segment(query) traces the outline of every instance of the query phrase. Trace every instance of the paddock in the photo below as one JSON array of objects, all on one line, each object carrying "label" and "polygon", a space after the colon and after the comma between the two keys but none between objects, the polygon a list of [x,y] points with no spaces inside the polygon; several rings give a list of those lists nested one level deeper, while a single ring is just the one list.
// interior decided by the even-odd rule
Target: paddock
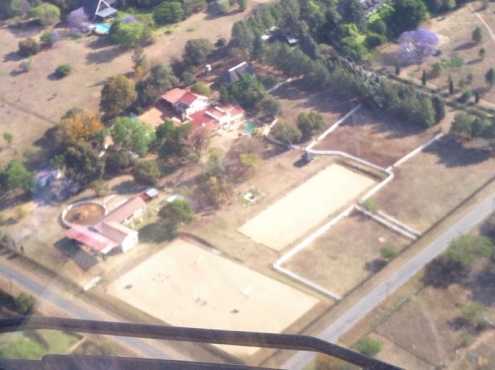
[{"label": "paddock", "polygon": [[[243,266],[186,240],[179,239],[172,242],[157,253],[111,283],[108,290],[109,294],[170,325],[217,329],[271,332],[279,333],[284,331],[309,311],[318,303],[318,299]],[[229,346],[218,346],[223,350],[236,357],[246,357],[255,353],[258,348]]]},{"label": "paddock", "polygon": [[362,193],[376,183],[375,179],[362,173],[339,164],[334,163],[318,173],[286,195],[240,227],[239,231],[250,238],[275,250],[280,251],[304,235],[313,228],[320,224],[328,217],[352,202]]}]

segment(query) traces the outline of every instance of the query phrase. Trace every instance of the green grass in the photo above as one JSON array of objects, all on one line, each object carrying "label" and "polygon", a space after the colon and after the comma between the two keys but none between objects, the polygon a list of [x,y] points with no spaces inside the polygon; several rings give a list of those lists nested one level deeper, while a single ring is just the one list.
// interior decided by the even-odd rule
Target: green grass
[{"label": "green grass", "polygon": [[60,353],[58,354],[66,353],[74,344],[80,340],[80,337],[72,334],[50,330],[41,330],[29,333],[21,332],[4,334],[0,335],[0,358],[38,359],[47,354]]}]

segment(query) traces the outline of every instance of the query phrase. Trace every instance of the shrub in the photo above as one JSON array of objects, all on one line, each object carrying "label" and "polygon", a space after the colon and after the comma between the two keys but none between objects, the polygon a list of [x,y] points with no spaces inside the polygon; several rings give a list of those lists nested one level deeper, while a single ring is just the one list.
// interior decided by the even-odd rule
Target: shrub
[{"label": "shrub", "polygon": [[59,8],[57,6],[50,3],[41,3],[41,4],[33,8],[28,12],[31,17],[37,18],[39,22],[42,26],[46,26],[53,25],[59,22],[61,13]]},{"label": "shrub", "polygon": [[391,247],[389,246],[385,246],[387,247],[383,247],[380,251],[380,253],[383,259],[384,259],[387,261],[389,261],[393,259],[397,256],[397,252]]},{"label": "shrub", "polygon": [[381,342],[378,340],[370,338],[363,338],[358,341],[355,345],[356,350],[361,353],[368,356],[373,357],[377,355],[382,349],[383,346]]},{"label": "shrub", "polygon": [[470,91],[465,91],[458,99],[459,102],[464,104],[469,102],[469,101],[472,97],[472,92]]},{"label": "shrub", "polygon": [[32,313],[34,309],[36,303],[36,299],[32,296],[24,293],[20,293],[15,299],[15,304],[17,312],[23,315],[26,315]]},{"label": "shrub", "polygon": [[18,54],[24,57],[28,57],[37,54],[40,50],[40,44],[33,38],[26,38],[28,39],[21,40],[18,44]]},{"label": "shrub", "polygon": [[371,198],[369,199],[367,199],[362,205],[367,211],[372,213],[376,213],[378,209],[378,206],[375,200]]},{"label": "shrub", "polygon": [[47,31],[41,35],[40,40],[41,47],[48,48],[49,48],[53,47],[56,42],[60,39],[60,37],[57,32]]},{"label": "shrub", "polygon": [[32,59],[30,58],[26,59],[28,60],[22,61],[19,65],[19,71],[22,73],[26,73],[30,71],[31,69],[32,63]]},{"label": "shrub", "polygon": [[133,48],[139,46],[144,46],[149,44],[153,42],[153,38],[151,30],[149,26],[143,23],[138,22],[134,23],[125,23],[121,21],[117,21],[112,24],[109,35],[112,42],[121,46],[125,48]]},{"label": "shrub", "polygon": [[63,65],[58,66],[55,71],[55,76],[60,79],[65,77],[69,75],[71,73],[72,69],[71,65],[67,64],[63,64]]},{"label": "shrub", "polygon": [[158,165],[156,161],[152,160],[142,161],[138,162],[134,169],[134,178],[137,183],[148,185],[156,185],[161,173]]},{"label": "shrub", "polygon": [[174,1],[164,2],[155,8],[153,12],[153,18],[156,23],[162,25],[174,23],[181,21],[184,17],[184,11],[180,2]]}]

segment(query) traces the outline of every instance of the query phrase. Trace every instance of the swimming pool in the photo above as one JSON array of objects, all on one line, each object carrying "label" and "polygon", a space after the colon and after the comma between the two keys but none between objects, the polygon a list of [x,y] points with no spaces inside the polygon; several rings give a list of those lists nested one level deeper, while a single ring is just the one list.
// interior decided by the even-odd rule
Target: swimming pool
[{"label": "swimming pool", "polygon": [[252,135],[256,129],[256,126],[254,122],[250,121],[246,121],[244,125],[244,133],[248,135]]},{"label": "swimming pool", "polygon": [[105,23],[99,23],[95,25],[95,33],[101,35],[105,35],[109,33],[111,26],[111,24]]}]

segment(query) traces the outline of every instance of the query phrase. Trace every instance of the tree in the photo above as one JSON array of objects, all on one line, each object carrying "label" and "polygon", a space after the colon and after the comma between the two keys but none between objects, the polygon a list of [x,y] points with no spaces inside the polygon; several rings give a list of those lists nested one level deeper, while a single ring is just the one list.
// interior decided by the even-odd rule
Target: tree
[{"label": "tree", "polygon": [[56,138],[57,137],[58,144],[65,145],[82,141],[87,142],[96,137],[104,128],[100,120],[96,115],[80,109],[71,109],[62,118],[57,130]]},{"label": "tree", "polygon": [[438,96],[434,96],[432,99],[432,102],[435,113],[435,121],[438,122],[445,118],[446,113],[445,104],[443,100],[443,99]]},{"label": "tree", "polygon": [[23,15],[29,12],[31,7],[31,3],[27,0],[2,0],[0,3],[0,19],[5,19],[16,16]]},{"label": "tree", "polygon": [[42,3],[32,8],[29,12],[29,15],[34,18],[37,18],[39,22],[42,26],[48,26],[53,25],[59,22],[61,13],[59,8],[55,5],[48,3]]},{"label": "tree", "polygon": [[148,76],[136,85],[137,95],[137,102],[140,107],[145,107],[155,102],[163,92],[178,86],[179,81],[172,70],[168,65],[160,64],[152,67]]},{"label": "tree", "polygon": [[495,70],[494,68],[490,68],[486,73],[485,76],[485,80],[491,89],[494,86],[495,82]]},{"label": "tree", "polygon": [[479,257],[491,258],[493,251],[493,244],[490,239],[482,236],[464,235],[451,242],[445,256],[452,261],[459,263],[466,268],[469,268]]},{"label": "tree", "polygon": [[302,137],[302,133],[298,128],[288,124],[280,120],[270,131],[270,135],[277,140],[285,144],[290,145],[300,142]]},{"label": "tree", "polygon": [[148,153],[150,147],[155,140],[155,133],[153,129],[139,121],[138,118],[120,117],[115,119],[111,129],[112,138],[115,144],[124,149],[130,150],[139,155],[143,156]]},{"label": "tree", "polygon": [[134,49],[132,56],[133,66],[133,76],[136,81],[141,81],[144,77],[149,71],[149,64],[145,54],[143,48],[138,46],[138,47]]},{"label": "tree", "polygon": [[201,81],[199,81],[195,83],[191,88],[192,91],[198,94],[206,96],[210,96],[211,94],[211,88],[205,83]]},{"label": "tree", "polygon": [[90,144],[83,142],[79,142],[77,143],[72,143],[65,149],[63,153],[65,172],[68,177],[78,182],[82,185],[88,184],[102,177],[105,171],[105,163],[103,159],[99,157],[98,153]]},{"label": "tree", "polygon": [[214,46],[209,40],[205,39],[192,39],[194,40],[189,40],[186,44],[184,52],[183,59],[185,63],[191,65],[198,66],[206,62],[209,55],[214,50]]},{"label": "tree", "polygon": [[477,44],[481,43],[483,36],[482,30],[481,27],[478,26],[473,30],[472,35],[472,41],[476,44]]},{"label": "tree", "polygon": [[69,28],[74,32],[83,32],[87,30],[90,23],[90,21],[83,7],[78,8],[69,13],[66,21]]},{"label": "tree", "polygon": [[262,83],[254,76],[246,75],[228,86],[228,87],[221,91],[221,99],[225,101],[233,101],[237,103],[247,110],[252,110],[256,111],[258,108],[258,104],[266,97],[267,93]]},{"label": "tree", "polygon": [[382,349],[383,348],[383,344],[378,340],[370,338],[363,338],[358,341],[354,346],[358,352],[359,352],[367,356],[373,357],[377,355]]},{"label": "tree", "polygon": [[363,29],[365,25],[366,21],[366,13],[361,1],[357,0],[340,0],[338,8],[340,14],[341,14],[342,18],[345,23],[352,23],[357,25],[359,29]]},{"label": "tree", "polygon": [[425,71],[423,70],[421,79],[423,87],[424,86],[426,86],[427,82],[427,76]]},{"label": "tree", "polygon": [[169,158],[173,157],[182,159],[187,156],[189,148],[188,138],[191,131],[192,126],[188,123],[177,126],[172,121],[166,121],[156,129],[156,148],[157,146],[159,156],[163,158]]},{"label": "tree", "polygon": [[162,3],[154,9],[153,14],[153,18],[156,23],[160,25],[175,23],[180,21],[184,19],[184,11],[181,3],[174,1],[167,1]]},{"label": "tree", "polygon": [[60,36],[59,32],[53,31],[45,31],[40,37],[40,46],[43,48],[50,48],[54,46],[56,42],[60,40]]},{"label": "tree", "polygon": [[16,190],[21,189],[27,192],[31,190],[33,183],[33,176],[32,172],[28,170],[22,162],[18,160],[11,160],[4,169],[0,171],[0,187],[8,191],[12,191]]},{"label": "tree", "polygon": [[393,10],[389,17],[388,21],[389,27],[393,34],[399,35],[403,32],[415,29],[422,21],[426,19],[427,11],[425,4],[422,0],[394,0]]},{"label": "tree", "polygon": [[100,108],[107,118],[112,118],[126,111],[136,100],[137,96],[134,82],[123,75],[119,75],[109,78],[105,83],[101,93]]},{"label": "tree", "polygon": [[193,218],[193,211],[190,205],[186,200],[181,199],[177,199],[171,202],[170,202],[160,209],[159,215],[163,223],[167,226],[167,230],[171,231],[172,237],[175,237],[177,233],[178,227],[183,224],[188,224],[192,222]]},{"label": "tree", "polygon": [[434,54],[437,49],[439,38],[434,32],[429,31],[424,28],[419,28],[416,30],[403,32],[399,38],[400,49],[399,56],[401,63],[410,64],[420,64],[428,57]]},{"label": "tree", "polygon": [[71,73],[72,69],[71,65],[67,64],[64,64],[60,65],[56,68],[54,73],[56,77],[60,79],[65,77],[69,75]]},{"label": "tree", "polygon": [[182,0],[182,5],[184,10],[185,16],[188,16],[194,13],[197,13],[202,11],[206,9],[207,3],[205,0]]},{"label": "tree", "polygon": [[239,7],[239,11],[243,12],[244,11],[246,10],[247,6],[247,0],[237,0],[238,5]]},{"label": "tree", "polygon": [[454,94],[455,91],[454,84],[453,80],[451,76],[449,76],[448,79],[448,85],[449,93],[450,95]]},{"label": "tree", "polygon": [[23,40],[19,41],[18,46],[18,54],[23,57],[29,57],[36,54],[40,51],[40,45],[35,39],[31,38],[28,38]]},{"label": "tree", "polygon": [[478,55],[479,55],[480,60],[484,60],[485,56],[486,56],[486,52],[485,48],[480,48]]},{"label": "tree", "polygon": [[141,161],[137,163],[135,167],[133,172],[134,180],[138,183],[148,185],[156,185],[157,182],[161,174],[158,164],[155,160],[147,160],[145,161]]},{"label": "tree", "polygon": [[150,27],[146,24],[141,22],[125,22],[122,20],[116,20],[111,26],[109,34],[110,40],[114,43],[119,45],[124,48],[128,49],[147,45],[153,42],[153,37]]},{"label": "tree", "polygon": [[119,174],[132,166],[134,161],[132,155],[129,151],[125,150],[111,150],[107,152],[105,163],[105,169],[106,173],[113,175]]},{"label": "tree", "polygon": [[298,115],[297,120],[297,125],[302,134],[302,140],[307,140],[311,138],[315,133],[321,130],[325,127],[325,122],[323,117],[321,114],[314,112],[303,112]]},{"label": "tree", "polygon": [[279,101],[271,96],[267,95],[260,103],[260,110],[263,115],[266,116],[273,118],[280,112],[280,105]]}]

